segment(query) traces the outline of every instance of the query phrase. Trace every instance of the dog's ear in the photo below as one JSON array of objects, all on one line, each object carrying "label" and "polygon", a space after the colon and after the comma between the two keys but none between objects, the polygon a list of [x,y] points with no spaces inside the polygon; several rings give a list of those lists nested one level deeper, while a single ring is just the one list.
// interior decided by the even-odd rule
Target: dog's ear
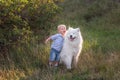
[{"label": "dog's ear", "polygon": [[76,28],[77,32],[81,31],[80,30],[80,28]]},{"label": "dog's ear", "polygon": [[70,30],[74,28],[70,27],[67,29]]}]

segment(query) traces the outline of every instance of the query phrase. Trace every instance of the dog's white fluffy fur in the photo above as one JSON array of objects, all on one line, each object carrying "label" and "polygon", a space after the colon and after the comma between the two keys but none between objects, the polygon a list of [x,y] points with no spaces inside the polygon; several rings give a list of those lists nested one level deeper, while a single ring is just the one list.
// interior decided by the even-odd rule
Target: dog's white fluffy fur
[{"label": "dog's white fluffy fur", "polygon": [[77,67],[77,64],[80,53],[81,53],[83,41],[81,33],[79,28],[74,28],[76,29],[70,28],[69,28],[66,33],[65,36],[65,38],[62,50],[60,54],[60,62],[62,62],[66,65],[67,69],[71,69],[72,64],[73,62],[74,67]]}]

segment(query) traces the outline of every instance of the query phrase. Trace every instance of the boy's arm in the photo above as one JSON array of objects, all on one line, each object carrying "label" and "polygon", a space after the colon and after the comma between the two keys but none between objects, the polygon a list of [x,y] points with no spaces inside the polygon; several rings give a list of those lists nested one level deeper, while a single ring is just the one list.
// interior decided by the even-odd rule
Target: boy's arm
[{"label": "boy's arm", "polygon": [[51,38],[50,37],[46,39],[45,41],[46,45],[47,43]]},{"label": "boy's arm", "polygon": [[58,34],[54,34],[56,35],[53,35],[46,39],[45,42],[46,43],[50,40],[55,40],[57,38]]}]

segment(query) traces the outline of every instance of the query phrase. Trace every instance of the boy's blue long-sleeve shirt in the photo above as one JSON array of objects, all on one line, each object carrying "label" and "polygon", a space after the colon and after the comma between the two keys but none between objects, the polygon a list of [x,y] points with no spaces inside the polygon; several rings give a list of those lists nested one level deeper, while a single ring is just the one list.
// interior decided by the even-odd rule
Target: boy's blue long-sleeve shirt
[{"label": "boy's blue long-sleeve shirt", "polygon": [[61,51],[62,47],[63,47],[64,39],[61,34],[56,34],[54,35],[53,35],[50,37],[53,41],[51,47],[52,48],[53,48],[58,51]]}]

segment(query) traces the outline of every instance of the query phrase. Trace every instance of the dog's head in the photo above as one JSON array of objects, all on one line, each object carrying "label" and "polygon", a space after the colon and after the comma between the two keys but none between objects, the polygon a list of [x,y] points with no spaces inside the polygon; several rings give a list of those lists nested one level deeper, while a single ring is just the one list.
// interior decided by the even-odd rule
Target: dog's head
[{"label": "dog's head", "polygon": [[74,29],[70,27],[67,32],[67,34],[66,34],[68,39],[71,41],[73,41],[77,39],[78,37],[79,39],[80,34],[80,30],[81,29],[77,28]]}]

